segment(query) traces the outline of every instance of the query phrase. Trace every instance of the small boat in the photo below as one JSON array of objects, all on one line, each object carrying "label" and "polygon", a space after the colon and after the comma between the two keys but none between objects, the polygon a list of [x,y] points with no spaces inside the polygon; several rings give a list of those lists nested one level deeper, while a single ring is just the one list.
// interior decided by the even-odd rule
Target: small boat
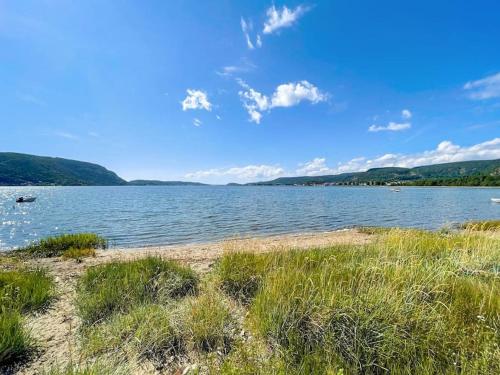
[{"label": "small boat", "polygon": [[500,203],[500,198],[491,198],[491,201],[494,203]]},{"label": "small boat", "polygon": [[36,197],[20,197],[16,199],[16,203],[27,203],[34,202],[36,199]]},{"label": "small boat", "polygon": [[390,190],[393,192],[399,192],[402,191],[398,188],[391,188]]}]

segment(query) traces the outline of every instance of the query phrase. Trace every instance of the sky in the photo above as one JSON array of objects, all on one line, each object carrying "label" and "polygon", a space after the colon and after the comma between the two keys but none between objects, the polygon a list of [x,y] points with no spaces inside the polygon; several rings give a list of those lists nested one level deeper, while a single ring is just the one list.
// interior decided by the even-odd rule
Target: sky
[{"label": "sky", "polygon": [[101,164],[126,179],[184,180],[217,183],[261,181],[284,176],[335,174],[386,166],[413,166],[465,160],[500,158],[500,2],[495,0],[443,1],[291,1],[168,0],[130,1],[0,0],[0,150],[74,159]]}]

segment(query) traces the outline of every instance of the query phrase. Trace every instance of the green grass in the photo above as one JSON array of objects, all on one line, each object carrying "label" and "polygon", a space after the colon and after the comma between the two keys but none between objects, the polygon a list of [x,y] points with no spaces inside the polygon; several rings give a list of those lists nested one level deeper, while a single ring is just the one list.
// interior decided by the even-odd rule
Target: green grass
[{"label": "green grass", "polygon": [[41,374],[48,375],[127,375],[131,372],[125,367],[121,365],[116,365],[109,361],[106,362],[102,361],[96,361],[98,362],[87,364],[75,364],[71,362],[69,364],[62,366],[56,365],[45,371]]},{"label": "green grass", "polygon": [[495,231],[500,230],[500,220],[487,220],[485,221],[476,221],[464,223],[461,227],[463,229],[475,231]]},{"label": "green grass", "polygon": [[221,287],[227,294],[243,303],[248,304],[255,295],[260,287],[264,277],[268,269],[271,265],[270,263],[275,260],[275,257],[271,257],[264,255],[260,255],[248,252],[231,252],[224,255],[217,265],[217,272],[221,281]]},{"label": "green grass", "polygon": [[[249,320],[257,333],[261,335],[283,359],[287,373],[336,373],[342,370],[349,374],[373,373],[422,374],[449,373],[494,374],[500,372],[499,330],[500,326],[500,281],[498,277],[500,260],[500,246],[497,240],[474,234],[443,234],[409,230],[392,230],[380,235],[375,243],[361,247],[347,246],[255,256],[230,254],[220,261],[224,268],[219,274],[222,284],[247,285],[245,280],[260,280],[260,286],[250,289],[257,292],[249,307],[250,313]],[[240,288],[225,288],[229,295],[238,297]]]},{"label": "green grass", "polygon": [[84,325],[91,325],[107,319],[112,315],[118,313],[126,313],[134,306],[153,303],[158,304],[165,304],[176,298],[195,293],[198,282],[198,277],[191,269],[181,266],[173,262],[154,257],[127,262],[115,262],[89,268],[80,280],[78,286],[77,309]]},{"label": "green grass", "polygon": [[156,368],[160,368],[170,356],[181,354],[185,351],[185,340],[179,327],[179,318],[172,310],[160,305],[144,305],[135,308],[126,314],[115,315],[110,321],[105,324],[90,328],[83,336],[83,347],[87,356],[93,356],[111,353],[115,358],[118,354],[124,361],[130,353],[137,356],[140,360],[146,358],[154,363]]},{"label": "green grass", "polygon": [[213,290],[205,292],[184,302],[184,308],[181,308],[182,324],[184,333],[187,337],[187,341],[190,341],[194,349],[203,352],[218,351],[224,353],[228,353],[232,344],[236,329],[236,324],[229,308],[220,294]]},{"label": "green grass", "polygon": [[93,233],[79,233],[77,234],[66,234],[58,236],[45,238],[27,246],[14,251],[14,254],[32,257],[55,257],[63,255],[67,251],[71,249],[103,249],[107,248],[107,241],[102,237]]},{"label": "green grass", "polygon": [[20,313],[28,313],[45,307],[54,296],[54,290],[52,278],[42,269],[33,270],[21,269],[11,269],[13,270],[0,271],[0,366],[9,364],[27,355],[32,349],[33,341],[23,325],[23,319]]},{"label": "green grass", "polygon": [[73,259],[78,261],[86,257],[95,257],[96,255],[96,250],[94,249],[85,248],[81,249],[75,248],[70,248],[62,253],[62,258],[65,259]]},{"label": "green grass", "polygon": [[32,339],[23,326],[23,322],[21,314],[18,311],[1,308],[0,313],[0,367],[7,365],[21,358],[27,354],[31,348],[32,344]]},{"label": "green grass", "polygon": [[36,310],[46,306],[54,295],[53,281],[51,276],[49,276],[45,270],[41,269],[32,270],[22,269],[15,269],[17,270],[0,271],[0,306],[12,310],[18,310],[22,312],[28,312]]}]

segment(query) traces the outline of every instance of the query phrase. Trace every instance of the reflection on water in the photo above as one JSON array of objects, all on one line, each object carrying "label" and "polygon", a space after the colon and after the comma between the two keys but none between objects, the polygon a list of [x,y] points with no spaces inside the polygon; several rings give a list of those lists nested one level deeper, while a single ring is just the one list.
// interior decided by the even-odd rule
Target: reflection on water
[{"label": "reflection on water", "polygon": [[[500,219],[500,204],[491,203],[491,197],[500,197],[500,189],[454,188],[402,188],[401,193],[395,193],[384,187],[229,187],[222,186],[206,187],[180,187],[0,187],[0,250],[16,247],[45,236],[63,233],[87,231],[103,234],[115,246],[132,246],[155,245],[207,241],[240,235],[257,235],[333,229],[356,225],[397,226],[435,229],[447,224],[478,219]],[[35,203],[15,204],[15,197],[29,195],[38,196]]]}]

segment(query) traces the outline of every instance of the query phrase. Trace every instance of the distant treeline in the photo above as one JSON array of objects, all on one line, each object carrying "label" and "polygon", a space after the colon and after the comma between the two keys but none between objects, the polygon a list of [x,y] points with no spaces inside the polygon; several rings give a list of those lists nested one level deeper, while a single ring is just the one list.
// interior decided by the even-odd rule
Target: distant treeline
[{"label": "distant treeline", "polygon": [[477,175],[475,176],[469,176],[458,178],[424,179],[412,181],[407,181],[402,183],[402,185],[409,186],[494,186],[492,187],[499,186],[500,188],[500,176],[482,175]]}]

